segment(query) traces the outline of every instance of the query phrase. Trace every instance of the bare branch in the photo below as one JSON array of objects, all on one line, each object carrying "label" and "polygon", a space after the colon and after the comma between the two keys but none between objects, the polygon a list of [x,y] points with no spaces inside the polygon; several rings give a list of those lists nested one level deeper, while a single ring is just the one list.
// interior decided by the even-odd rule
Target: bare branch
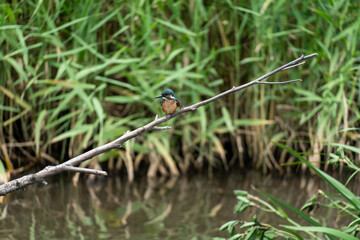
[{"label": "bare branch", "polygon": [[64,166],[65,170],[65,171],[76,172],[89,174],[100,175],[107,176],[107,172],[106,171],[90,169],[86,168],[70,166]]},{"label": "bare branch", "polygon": [[43,179],[38,182],[44,185],[47,185],[48,184],[46,180]]},{"label": "bare branch", "polygon": [[34,174],[30,174],[11,181],[0,186],[0,195],[5,195],[8,193],[21,189],[25,189],[26,186],[36,183],[41,183],[46,184],[45,178],[58,174],[64,171],[80,172],[89,174],[108,175],[103,171],[75,167],[81,163],[92,158],[110,150],[120,148],[123,143],[144,133],[154,130],[163,130],[171,128],[169,127],[156,127],[156,126],[169,120],[181,114],[195,111],[200,107],[215,101],[222,97],[241,90],[256,84],[285,84],[299,81],[299,79],[281,82],[260,82],[263,80],[283,70],[293,68],[302,65],[304,60],[317,56],[317,52],[306,56],[302,56],[250,82],[240,86],[234,87],[211,98],[187,107],[184,107],[172,114],[161,117],[160,119],[157,115],[153,121],[132,131],[128,131],[123,135],[115,140],[104,145],[93,149],[58,165],[45,167],[44,169]]},{"label": "bare branch", "polygon": [[166,126],[162,127],[153,127],[153,130],[166,130],[171,129],[171,126]]},{"label": "bare branch", "polygon": [[304,61],[302,62],[301,62],[297,64],[284,68],[283,70],[291,69],[292,68],[305,64],[305,61]]},{"label": "bare branch", "polygon": [[308,55],[303,58],[303,60],[308,59],[314,57],[318,55],[317,53],[313,53],[313,54]]},{"label": "bare branch", "polygon": [[294,79],[296,80],[292,80],[280,82],[259,82],[259,84],[286,84],[296,82],[303,81],[300,79]]}]

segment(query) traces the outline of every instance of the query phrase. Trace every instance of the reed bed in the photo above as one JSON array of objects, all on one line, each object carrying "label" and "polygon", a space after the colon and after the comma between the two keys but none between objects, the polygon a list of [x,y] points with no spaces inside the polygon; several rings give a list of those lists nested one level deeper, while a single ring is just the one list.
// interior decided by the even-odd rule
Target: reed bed
[{"label": "reed bed", "polygon": [[[57,0],[31,1],[10,1],[0,4],[1,12],[0,41],[1,47],[0,110],[1,174],[5,177],[5,171],[16,173],[37,165],[56,164],[116,138],[126,132],[152,120],[156,114],[161,114],[159,103],[152,98],[166,88],[172,88],[180,100],[186,105],[208,98],[222,91],[245,83],[303,54],[316,52],[320,55],[305,67],[276,75],[273,80],[302,78],[303,82],[282,86],[255,86],[242,92],[224,98],[197,111],[168,122],[173,128],[166,132],[154,132],[130,141],[121,149],[109,152],[89,163],[95,168],[107,168],[110,172],[126,169],[129,179],[133,180],[137,169],[147,169],[147,176],[165,175],[197,169],[212,172],[214,168],[226,169],[252,167],[266,172],[273,171],[284,173],[297,160],[274,143],[280,143],[302,153],[315,165],[327,167],[328,154],[345,145],[360,147],[359,134],[359,95],[360,89],[359,72],[360,22],[358,16],[360,5],[357,1],[275,1],[203,1],[199,0],[161,1],[69,1]],[[355,151],[348,157],[360,160]]]}]

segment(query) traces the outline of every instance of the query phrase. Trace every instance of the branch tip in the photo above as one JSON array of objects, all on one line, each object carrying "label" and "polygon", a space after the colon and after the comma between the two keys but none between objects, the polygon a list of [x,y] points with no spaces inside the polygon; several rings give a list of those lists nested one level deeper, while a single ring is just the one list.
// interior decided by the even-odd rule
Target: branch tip
[{"label": "branch tip", "polygon": [[99,175],[107,176],[107,172],[106,171],[91,169],[79,167],[75,167],[67,165],[64,166],[64,167],[66,171],[75,172],[90,174]]},{"label": "branch tip", "polygon": [[314,54],[310,54],[308,55],[303,57],[303,59],[308,59],[314,57],[318,55],[318,53],[312,53]]},{"label": "branch tip", "polygon": [[300,79],[294,79],[296,80],[292,80],[280,82],[258,82],[258,84],[270,84],[274,85],[279,84],[286,84],[296,82],[303,81]]},{"label": "branch tip", "polygon": [[43,179],[39,181],[40,183],[46,186],[47,185],[48,185],[47,181]]},{"label": "branch tip", "polygon": [[292,65],[283,69],[284,70],[290,69],[304,64],[306,62],[304,61],[302,62],[301,62],[297,64]]},{"label": "branch tip", "polygon": [[161,127],[153,127],[152,130],[164,130],[171,129],[171,126],[165,126]]}]

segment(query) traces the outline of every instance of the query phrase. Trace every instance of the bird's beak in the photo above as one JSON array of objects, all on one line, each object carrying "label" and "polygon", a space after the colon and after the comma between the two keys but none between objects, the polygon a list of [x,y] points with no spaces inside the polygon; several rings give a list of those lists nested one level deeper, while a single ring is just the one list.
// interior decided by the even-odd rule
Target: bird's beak
[{"label": "bird's beak", "polygon": [[162,98],[164,96],[160,95],[156,97],[154,97],[154,99],[158,98]]}]

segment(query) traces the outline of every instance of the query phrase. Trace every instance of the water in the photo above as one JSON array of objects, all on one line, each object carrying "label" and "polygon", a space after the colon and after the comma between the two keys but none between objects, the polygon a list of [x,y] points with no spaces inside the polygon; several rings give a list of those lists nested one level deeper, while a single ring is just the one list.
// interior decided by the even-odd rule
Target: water
[{"label": "water", "polygon": [[[254,194],[259,195],[252,189],[255,187],[275,196],[280,199],[297,207],[302,206],[308,198],[321,189],[325,192],[332,192],[330,188],[317,177],[303,176],[276,177],[272,176],[264,176],[253,171],[246,173],[236,173],[216,176],[210,179],[205,176],[199,176],[159,179],[155,180],[139,179],[133,184],[129,184],[120,178],[108,177],[89,187],[82,180],[77,187],[73,186],[69,178],[59,178],[47,186],[34,185],[29,187],[26,191],[21,191],[11,194],[1,206],[0,239],[171,239],[209,239],[216,236],[229,236],[224,232],[219,232],[219,227],[227,221],[236,219],[251,220],[255,213],[260,222],[275,224],[282,222],[273,216],[252,208],[241,214],[233,215],[233,208],[237,202],[233,193],[235,189],[247,190]],[[342,226],[346,223],[333,211],[319,209],[316,216],[324,225],[337,227]]]}]

